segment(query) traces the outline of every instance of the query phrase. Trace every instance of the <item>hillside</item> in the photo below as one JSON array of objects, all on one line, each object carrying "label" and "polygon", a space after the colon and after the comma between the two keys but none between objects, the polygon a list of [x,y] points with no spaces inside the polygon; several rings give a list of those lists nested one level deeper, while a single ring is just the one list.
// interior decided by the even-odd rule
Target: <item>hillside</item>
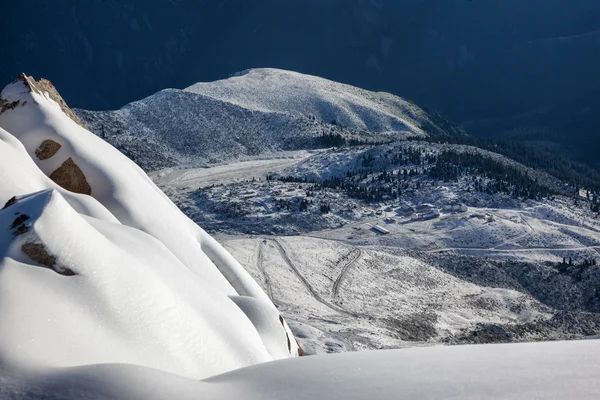
[{"label": "hillside", "polygon": [[[600,334],[599,270],[595,263],[600,246],[598,176],[590,169],[518,143],[471,138],[433,111],[426,112],[394,95],[367,91],[315,77],[274,69],[244,71],[226,80],[196,84],[182,91],[167,90],[113,112],[76,111],[85,122],[152,173],[150,177],[187,216],[216,236],[255,279],[287,319],[304,350],[311,354],[444,343],[475,343],[575,339]],[[164,169],[159,162],[166,151],[172,157]],[[111,133],[116,120],[121,126],[121,134]],[[281,119],[291,122],[282,128]]]},{"label": "hillside", "polygon": [[223,81],[196,84],[184,90],[168,89],[114,111],[99,112],[76,110],[79,116],[91,130],[118,148],[146,170],[175,166],[198,166],[221,163],[260,156],[265,157],[286,150],[300,150],[324,147],[328,140],[340,139],[366,142],[380,142],[409,137],[425,137],[428,130],[442,137],[458,133],[437,125],[438,118],[430,116],[414,104],[387,93],[375,93],[312,76],[272,69],[261,69],[243,72]]},{"label": "hillside", "polygon": [[[87,109],[115,109],[167,87],[184,88],[196,82],[222,79],[245,68],[270,66],[319,76],[376,91],[395,93],[440,111],[475,134],[503,137],[515,129],[543,132],[543,141],[551,141],[561,155],[566,153],[597,168],[598,147],[593,139],[597,131],[600,83],[596,73],[600,68],[600,57],[596,51],[600,39],[599,6],[597,0],[447,0],[376,0],[288,0],[227,1],[163,0],[94,1],[74,4],[63,1],[30,0],[6,23],[7,40],[0,43],[0,54],[9,54],[0,65],[0,79],[7,81],[24,69],[49,77],[58,84],[71,105]],[[35,28],[22,33],[20,27],[28,24]],[[70,60],[70,68],[65,68],[64,59]]]},{"label": "hillside", "polygon": [[420,127],[428,118],[425,112],[415,105],[403,99],[388,93],[377,93],[316,77],[289,71],[273,69],[253,69],[234,74],[230,79],[206,83],[198,83],[183,90],[228,102],[250,110],[289,114],[299,117],[314,116],[318,120],[327,122],[331,121],[342,126],[372,132],[390,132],[405,131],[423,135]]},{"label": "hillside", "polygon": [[[513,397],[597,398],[594,376],[600,330],[600,270],[594,258],[600,249],[600,224],[593,214],[599,203],[595,191],[574,198],[569,185],[552,175],[493,152],[468,145],[430,142],[418,125],[439,126],[408,102],[309,77],[262,69],[211,85],[194,86],[196,92],[167,90],[116,112],[131,133],[106,134],[117,116],[71,110],[51,83],[22,75],[0,92],[0,275],[0,397],[10,399],[209,398],[392,398],[489,397]],[[126,135],[136,145],[125,149],[157,168],[166,159],[175,166],[147,174],[117,149],[85,129],[89,121],[105,124],[102,135],[118,144],[118,135]],[[265,74],[267,79],[304,81],[300,97],[293,84],[252,96],[260,86],[255,80]],[[479,344],[588,338],[575,342],[436,347],[440,344]],[[406,347],[414,349],[297,358],[303,355]],[[190,130],[188,143],[168,129],[177,121]],[[393,121],[405,121],[399,135],[378,129]],[[300,140],[278,125],[279,118],[294,122]],[[194,169],[194,158],[219,165]],[[229,149],[231,135],[250,138]],[[255,136],[249,135],[245,121],[256,122]],[[207,126],[221,133],[211,144]],[[205,222],[222,244],[198,226]],[[239,162],[235,149],[255,159]],[[435,137],[458,138],[440,128]],[[267,152],[260,148],[261,141],[274,143]],[[366,139],[387,137],[387,143],[370,142]],[[255,155],[248,152],[249,145],[259,146]],[[332,115],[336,124],[322,121]]]}]

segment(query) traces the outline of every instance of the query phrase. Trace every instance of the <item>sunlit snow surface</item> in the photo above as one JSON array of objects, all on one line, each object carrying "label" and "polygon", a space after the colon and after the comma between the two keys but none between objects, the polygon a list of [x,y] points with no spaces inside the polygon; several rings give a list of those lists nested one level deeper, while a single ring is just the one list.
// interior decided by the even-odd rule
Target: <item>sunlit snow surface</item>
[{"label": "sunlit snow surface", "polygon": [[[123,363],[143,366],[197,379],[266,361],[298,355],[294,338],[272,303],[250,276],[217,242],[180,212],[137,166],[112,147],[72,121],[48,95],[30,89],[31,81],[21,79],[6,87],[1,96],[4,104],[17,104],[0,114],[0,207],[16,195],[18,200],[0,212],[0,360],[28,367],[68,367],[106,363]],[[79,167],[91,188],[91,195],[76,194],[61,188],[48,177],[69,158]],[[40,160],[35,153],[45,139],[62,145],[49,159]],[[26,246],[43,249],[43,256],[31,256],[25,250]]]},{"label": "sunlit snow surface", "polygon": [[[598,357],[600,344],[597,340],[535,344],[421,348],[288,359],[299,353],[291,331],[262,289],[227,251],[179,211],[137,166],[112,147],[75,123],[45,94],[31,91],[25,78],[6,87],[1,94],[2,105],[11,105],[0,112],[0,206],[9,203],[0,213],[0,398],[15,399],[290,399],[509,398],[592,399],[600,397]],[[81,170],[91,188],[91,195],[76,194],[58,186],[48,177],[69,159]],[[42,161],[35,153],[45,139],[61,144],[59,151]],[[35,257],[25,250],[30,246],[44,251]],[[257,108],[272,107],[252,100]]]},{"label": "sunlit snow surface", "polygon": [[13,398],[94,399],[274,399],[391,399],[554,399],[559,400],[600,398],[600,367],[598,361],[600,342],[595,339],[590,341],[421,348],[386,351],[372,351],[300,358],[267,363],[238,370],[201,381],[191,380],[153,370],[127,365],[101,365],[32,373],[25,378],[19,378],[6,374],[0,380],[0,395],[5,394]]},{"label": "sunlit snow surface", "polygon": [[384,92],[372,92],[313,76],[277,69],[266,68],[248,70],[236,74],[231,78],[214,82],[198,83],[188,87],[184,91],[198,94],[239,106],[247,109],[261,112],[290,114],[298,116],[312,115],[325,121],[335,121],[344,126],[366,130],[372,132],[399,131],[410,131],[416,134],[425,135],[417,124],[427,116],[423,111],[413,104],[399,97]]}]

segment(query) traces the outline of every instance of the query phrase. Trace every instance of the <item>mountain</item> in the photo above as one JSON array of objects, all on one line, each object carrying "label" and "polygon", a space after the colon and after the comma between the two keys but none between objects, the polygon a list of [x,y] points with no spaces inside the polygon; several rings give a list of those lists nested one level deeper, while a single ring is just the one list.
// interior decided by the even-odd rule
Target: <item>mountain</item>
[{"label": "mountain", "polygon": [[489,0],[379,0],[375,1],[347,0],[262,0],[250,2],[241,0],[211,1],[175,0],[129,1],[99,0],[83,2],[32,0],[21,6],[22,11],[6,22],[7,40],[0,42],[0,54],[9,54],[0,66],[0,78],[7,81],[23,69],[52,78],[72,106],[89,109],[115,109],[167,87],[182,88],[198,81],[213,81],[247,68],[271,66],[319,76],[372,90],[396,93],[437,110],[476,134],[503,136],[518,128],[542,132],[545,140],[551,139],[562,146],[559,150],[597,167],[595,137],[597,126],[600,58],[596,50],[600,39],[599,4],[594,0]]},{"label": "mountain", "polygon": [[432,344],[511,342],[584,338],[600,333],[600,304],[597,289],[600,271],[595,264],[600,243],[600,226],[597,221],[599,176],[592,171],[541,149],[513,142],[473,138],[441,116],[391,94],[372,92],[308,75],[276,69],[252,69],[223,80],[195,84],[183,90],[168,89],[115,111],[74,110],[82,122],[148,170],[151,178],[187,216],[211,233],[238,259],[290,323],[291,329],[308,355]]},{"label": "mountain", "polygon": [[[50,82],[21,75],[0,92],[0,229],[0,397],[9,399],[270,398],[388,398],[491,397],[598,398],[597,362],[600,327],[599,269],[594,258],[600,248],[599,200],[595,190],[572,192],[580,187],[494,151],[460,143],[470,138],[440,118],[396,97],[368,92],[313,77],[274,70],[255,70],[214,84],[199,84],[182,91],[170,90],[115,112],[73,111]],[[149,175],[110,144],[86,129],[90,121],[97,124],[98,134],[118,144],[119,136],[128,136],[133,145],[124,149],[156,168],[151,160],[183,139],[195,140],[198,146],[178,148],[163,156],[176,167],[154,171]],[[258,150],[253,159],[241,162],[230,148],[229,135],[237,135],[242,151],[253,143]],[[431,346],[435,344],[495,343],[586,338],[579,341],[475,346]],[[306,357],[297,340],[312,354],[417,346],[411,349]],[[294,136],[276,122],[285,119],[302,140],[286,145]],[[220,242],[194,223],[204,217]],[[110,132],[117,123],[133,133]],[[246,119],[262,129],[246,130]],[[273,146],[265,153],[260,146],[268,140]],[[196,157],[209,167],[195,168]]]},{"label": "mountain", "polygon": [[12,365],[32,370],[112,363],[133,364],[197,379],[266,361],[297,356],[300,351],[286,323],[267,296],[245,270],[210,236],[185,216],[151,181],[142,170],[117,150],[82,127],[48,80],[37,82],[24,74],[0,93],[0,201],[4,206],[0,213],[0,319],[0,371]]},{"label": "mountain", "polygon": [[427,113],[412,103],[391,94],[371,92],[320,78],[276,69],[257,69],[239,73],[228,79],[209,83],[198,83],[183,90],[167,89],[115,111],[95,111],[75,110],[80,118],[95,132],[121,150],[148,171],[171,166],[214,164],[249,157],[263,156],[283,150],[300,150],[323,147],[330,140],[352,140],[366,142],[380,142],[409,137],[425,137],[428,131],[440,136],[461,134],[438,124],[438,117]]}]

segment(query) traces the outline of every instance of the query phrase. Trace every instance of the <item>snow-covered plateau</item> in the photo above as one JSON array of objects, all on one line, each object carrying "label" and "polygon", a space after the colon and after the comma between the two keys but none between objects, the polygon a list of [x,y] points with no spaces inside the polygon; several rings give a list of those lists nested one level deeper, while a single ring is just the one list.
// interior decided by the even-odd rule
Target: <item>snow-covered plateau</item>
[{"label": "snow-covered plateau", "polygon": [[536,398],[576,399],[600,397],[598,357],[600,353],[600,272],[594,259],[600,249],[600,224],[595,216],[596,195],[588,191],[573,200],[571,187],[557,177],[494,152],[467,145],[427,141],[430,136],[451,137],[464,133],[402,99],[283,70],[249,70],[222,81],[197,84],[183,90],[169,89],[116,111],[71,110],[50,82],[21,75],[0,93],[0,310],[0,399],[148,399],[237,398],[257,399]]}]

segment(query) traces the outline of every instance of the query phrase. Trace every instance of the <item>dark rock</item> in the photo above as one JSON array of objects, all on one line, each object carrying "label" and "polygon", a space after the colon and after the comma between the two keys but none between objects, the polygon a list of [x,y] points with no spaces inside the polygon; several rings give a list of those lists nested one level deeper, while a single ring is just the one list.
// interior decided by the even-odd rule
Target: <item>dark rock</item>
[{"label": "dark rock", "polygon": [[84,174],[71,157],[61,165],[61,166],[50,175],[50,179],[51,179],[60,186],[72,192],[91,195],[91,188]]},{"label": "dark rock", "polygon": [[35,153],[38,159],[43,160],[49,159],[55,155],[62,146],[58,143],[52,140],[44,140],[36,150]]}]

